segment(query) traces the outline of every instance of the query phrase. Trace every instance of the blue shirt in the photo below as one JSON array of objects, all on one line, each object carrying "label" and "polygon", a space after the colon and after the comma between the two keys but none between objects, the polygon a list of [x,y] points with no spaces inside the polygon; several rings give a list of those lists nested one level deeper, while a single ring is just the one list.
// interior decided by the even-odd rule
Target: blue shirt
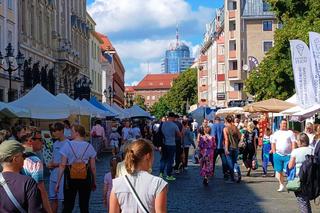
[{"label": "blue shirt", "polygon": [[179,132],[179,128],[178,127],[174,122],[168,121],[162,124],[161,130],[164,136],[165,140],[165,145],[174,146],[176,145],[175,138],[176,140],[176,132]]},{"label": "blue shirt", "polygon": [[216,149],[223,149],[224,147],[223,140],[224,142],[224,133],[223,135],[224,124],[222,123],[215,123],[212,125],[211,132],[211,136],[215,137],[216,143],[217,144]]}]

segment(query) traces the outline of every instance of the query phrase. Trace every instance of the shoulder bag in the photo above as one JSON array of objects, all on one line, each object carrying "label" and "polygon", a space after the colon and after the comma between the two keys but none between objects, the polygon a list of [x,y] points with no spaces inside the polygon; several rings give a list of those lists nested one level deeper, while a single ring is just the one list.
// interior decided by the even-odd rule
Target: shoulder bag
[{"label": "shoulder bag", "polygon": [[4,178],[2,173],[0,173],[0,184],[4,189],[9,198],[17,209],[22,213],[26,213],[26,212],[19,203],[14,196],[8,186],[5,179]]},{"label": "shoulder bag", "polygon": [[149,213],[148,209],[145,207],[137,193],[129,180],[127,175],[125,175],[125,179],[126,183],[135,199],[137,201],[138,205],[143,212],[145,213]]}]

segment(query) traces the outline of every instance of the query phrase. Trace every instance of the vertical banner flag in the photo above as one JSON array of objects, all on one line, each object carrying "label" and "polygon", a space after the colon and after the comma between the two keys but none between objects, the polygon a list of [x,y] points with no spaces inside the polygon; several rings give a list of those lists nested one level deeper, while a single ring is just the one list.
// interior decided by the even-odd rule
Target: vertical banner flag
[{"label": "vertical banner flag", "polygon": [[319,103],[320,103],[320,34],[318,33],[313,32],[309,32],[309,38],[310,54],[311,72],[312,70],[313,85],[315,96],[316,102]]},{"label": "vertical banner flag", "polygon": [[314,91],[312,83],[312,75],[310,65],[310,52],[308,47],[303,41],[299,40],[290,40],[291,56],[294,77],[295,87],[299,105],[303,108],[307,108],[311,106],[315,103],[315,98]]}]

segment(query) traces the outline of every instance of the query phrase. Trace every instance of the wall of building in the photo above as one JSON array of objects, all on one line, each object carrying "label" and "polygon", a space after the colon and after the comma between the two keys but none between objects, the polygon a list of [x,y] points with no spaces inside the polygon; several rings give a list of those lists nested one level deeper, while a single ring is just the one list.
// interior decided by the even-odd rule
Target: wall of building
[{"label": "wall of building", "polygon": [[164,95],[170,90],[168,89],[155,89],[153,90],[135,90],[135,96],[137,95],[141,95],[143,98],[144,96],[145,104],[148,107],[150,107],[155,103]]}]

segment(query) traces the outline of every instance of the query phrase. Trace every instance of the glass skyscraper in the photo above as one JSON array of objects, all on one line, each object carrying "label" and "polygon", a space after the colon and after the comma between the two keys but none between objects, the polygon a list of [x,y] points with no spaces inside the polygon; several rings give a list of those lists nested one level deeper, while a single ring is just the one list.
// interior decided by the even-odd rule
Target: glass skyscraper
[{"label": "glass skyscraper", "polygon": [[190,51],[188,46],[182,43],[180,44],[178,43],[175,48],[171,48],[165,52],[165,57],[163,60],[162,67],[162,71],[165,73],[179,73],[187,69],[192,66],[192,65],[195,59],[190,57]]}]

